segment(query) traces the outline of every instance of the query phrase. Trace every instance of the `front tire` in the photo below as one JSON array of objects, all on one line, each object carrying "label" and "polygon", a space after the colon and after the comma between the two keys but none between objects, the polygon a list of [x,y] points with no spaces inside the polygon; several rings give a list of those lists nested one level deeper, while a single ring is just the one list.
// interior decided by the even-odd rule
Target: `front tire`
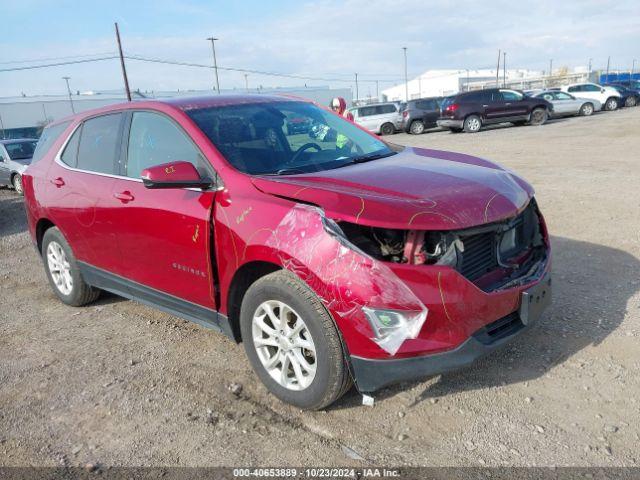
[{"label": "front tire", "polygon": [[529,120],[530,125],[539,126],[545,124],[548,118],[548,113],[546,109],[542,108],[537,108],[532,111],[530,118],[530,122]]},{"label": "front tire", "polygon": [[425,126],[423,122],[419,120],[416,120],[411,123],[410,129],[410,133],[416,135],[422,134],[425,130]]},{"label": "front tire", "polygon": [[630,96],[630,97],[627,98],[625,102],[625,107],[632,107],[636,106],[637,102],[635,97]]},{"label": "front tire", "polygon": [[594,107],[592,103],[586,103],[581,106],[579,113],[582,116],[591,116],[594,112]]},{"label": "front tire", "polygon": [[380,131],[381,135],[391,135],[395,132],[395,128],[393,124],[391,123],[385,123],[380,127]]},{"label": "front tire", "polygon": [[463,128],[465,132],[470,133],[475,133],[481,130],[482,123],[480,117],[476,115],[469,115],[464,121],[464,126]]},{"label": "front tire", "polygon": [[44,233],[42,244],[42,255],[48,280],[57,297],[65,304],[73,306],[81,306],[93,302],[99,297],[100,291],[86,283],[82,277],[78,264],[68,243],[57,227],[51,227]]},{"label": "front tire", "polygon": [[14,189],[19,195],[23,195],[24,193],[23,187],[22,178],[20,174],[15,174],[12,180],[12,184]]},{"label": "front tire", "polygon": [[316,410],[326,407],[342,396],[352,384],[339,334],[330,316],[318,297],[302,280],[289,271],[281,270],[260,278],[249,287],[242,302],[240,318],[241,333],[246,353],[255,372],[270,392],[283,401],[303,409]]},{"label": "front tire", "polygon": [[613,97],[610,97],[605,103],[605,109],[609,111],[617,110],[618,106],[618,102],[617,98]]}]

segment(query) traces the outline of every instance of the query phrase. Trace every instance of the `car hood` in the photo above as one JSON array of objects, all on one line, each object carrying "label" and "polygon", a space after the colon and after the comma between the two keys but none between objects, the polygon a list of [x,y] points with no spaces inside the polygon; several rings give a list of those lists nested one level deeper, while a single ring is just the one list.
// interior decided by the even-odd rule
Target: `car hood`
[{"label": "car hood", "polygon": [[378,227],[404,229],[453,230],[481,225],[512,217],[525,208],[533,194],[533,188],[519,177],[489,161],[458,153],[407,147],[398,153],[386,158],[316,173],[281,176],[260,176],[252,179],[255,186],[264,193],[320,206],[330,218]]}]

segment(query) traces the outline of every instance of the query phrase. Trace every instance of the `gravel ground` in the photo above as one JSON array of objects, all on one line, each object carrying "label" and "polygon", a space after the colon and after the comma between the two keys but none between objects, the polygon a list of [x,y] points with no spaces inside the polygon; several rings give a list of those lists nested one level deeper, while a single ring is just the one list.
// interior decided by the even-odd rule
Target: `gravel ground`
[{"label": "gravel ground", "polygon": [[92,306],[76,309],[58,303],[50,290],[40,262],[28,238],[21,199],[9,190],[0,190],[0,466],[93,464],[130,466],[371,465],[481,466],[486,465],[637,466],[640,435],[640,353],[640,189],[639,158],[640,107],[611,113],[552,122],[542,127],[495,128],[473,135],[432,132],[419,136],[397,135],[389,139],[395,142],[464,152],[495,160],[520,173],[533,184],[553,237],[555,285],[553,306],[536,327],[506,348],[465,370],[383,390],[377,395],[374,408],[360,406],[361,399],[354,390],[326,412],[305,413],[271,398],[253,375],[241,348],[214,332],[109,294]]}]

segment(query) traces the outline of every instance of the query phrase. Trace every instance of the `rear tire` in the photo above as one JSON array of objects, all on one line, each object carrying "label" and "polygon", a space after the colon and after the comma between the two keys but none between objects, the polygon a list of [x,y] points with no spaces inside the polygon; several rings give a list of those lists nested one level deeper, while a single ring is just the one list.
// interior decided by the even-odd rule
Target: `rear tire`
[{"label": "rear tire", "polygon": [[605,110],[610,111],[616,110],[618,107],[619,103],[616,97],[611,97],[606,100],[605,105]]},{"label": "rear tire", "polygon": [[547,122],[548,117],[548,113],[546,109],[542,108],[536,108],[531,112],[529,124],[536,126],[542,125]]},{"label": "rear tire", "polygon": [[587,102],[581,106],[579,113],[582,116],[591,116],[594,112],[594,107],[592,103]]},{"label": "rear tire", "polygon": [[380,129],[381,135],[391,135],[396,132],[395,131],[395,126],[391,123],[386,123],[382,125]]},{"label": "rear tire", "polygon": [[416,135],[418,135],[424,133],[425,129],[425,127],[424,123],[420,120],[415,120],[411,123],[410,128],[410,133]]},{"label": "rear tire", "polygon": [[[326,407],[342,396],[351,387],[351,380],[340,337],[332,319],[320,300],[306,284],[291,272],[281,270],[262,277],[250,286],[242,301],[240,317],[241,334],[247,356],[255,372],[270,392],[283,401],[303,409],[316,410]],[[303,326],[299,332],[294,334],[297,325]],[[296,346],[303,342],[307,347]],[[284,323],[280,323],[281,318],[285,319]],[[294,368],[297,361],[298,371]]]},{"label": "rear tire", "polygon": [[463,128],[466,133],[475,133],[481,130],[482,125],[482,121],[478,115],[469,115],[464,121],[464,126]]},{"label": "rear tire", "polygon": [[55,294],[63,303],[73,306],[82,306],[96,300],[100,294],[99,290],[87,284],[82,277],[77,261],[68,243],[57,227],[51,227],[44,233],[42,244],[42,257],[49,282]]},{"label": "rear tire", "polygon": [[24,194],[23,187],[22,178],[20,174],[15,174],[12,180],[12,184],[14,189],[19,195],[23,195]]}]

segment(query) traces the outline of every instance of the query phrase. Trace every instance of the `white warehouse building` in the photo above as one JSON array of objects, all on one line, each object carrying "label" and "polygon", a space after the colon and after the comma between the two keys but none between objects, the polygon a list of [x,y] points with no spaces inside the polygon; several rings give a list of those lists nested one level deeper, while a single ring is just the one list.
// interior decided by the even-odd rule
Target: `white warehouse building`
[{"label": "white warehouse building", "polygon": [[[491,84],[495,84],[496,76],[496,69],[490,69],[470,70],[460,69],[458,70],[429,70],[418,76],[408,81],[408,89],[409,99],[450,95],[460,91],[477,88]],[[506,81],[512,83],[516,81],[541,76],[543,72],[521,69],[506,69]],[[381,94],[388,101],[406,101],[406,88],[404,83],[383,90]],[[504,72],[501,68],[499,78],[500,85],[502,83]]]}]

